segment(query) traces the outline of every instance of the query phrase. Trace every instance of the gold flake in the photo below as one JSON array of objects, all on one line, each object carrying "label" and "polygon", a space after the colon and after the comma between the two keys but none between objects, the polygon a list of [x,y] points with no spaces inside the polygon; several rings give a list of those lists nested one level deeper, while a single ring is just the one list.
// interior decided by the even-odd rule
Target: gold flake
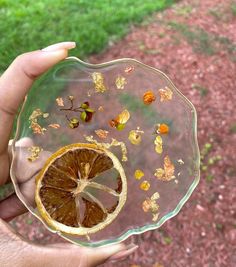
[{"label": "gold flake", "polygon": [[105,130],[99,129],[97,130],[95,130],[95,132],[99,138],[104,139],[106,139],[109,132]]},{"label": "gold flake", "polygon": [[124,71],[125,71],[126,75],[127,74],[131,73],[134,69],[134,67],[133,66],[130,66],[126,67]]},{"label": "gold flake", "polygon": [[58,97],[57,99],[56,97],[56,101],[57,105],[63,107],[64,106],[64,102],[62,97]]},{"label": "gold flake", "polygon": [[44,113],[39,109],[35,109],[32,113],[29,118],[30,124],[30,128],[32,129],[33,133],[38,134],[44,134],[44,133],[46,130],[46,128],[41,127],[38,122],[38,118],[43,116]]},{"label": "gold flake", "polygon": [[103,106],[99,106],[98,111],[103,112],[104,111],[104,107]]},{"label": "gold flake", "polygon": [[49,117],[49,113],[43,113],[42,117],[43,115],[43,119],[44,117],[45,119]]},{"label": "gold flake", "polygon": [[170,88],[166,87],[164,88],[166,89],[159,89],[160,100],[161,102],[171,100],[173,95],[173,93]]},{"label": "gold flake", "polygon": [[156,170],[156,171],[154,175],[155,176],[158,178],[162,178],[163,177],[165,173],[164,169],[160,168],[159,168],[157,169]]},{"label": "gold flake", "polygon": [[35,109],[30,116],[29,119],[31,122],[37,122],[38,117],[42,116],[44,113],[39,109]]},{"label": "gold flake", "polygon": [[143,191],[148,191],[150,187],[150,183],[149,182],[145,180],[146,181],[143,181],[140,185],[140,189],[145,190]]},{"label": "gold flake", "polygon": [[47,126],[55,129],[56,129],[60,128],[60,124],[50,124]]},{"label": "gold flake", "polygon": [[135,178],[135,179],[140,180],[144,175],[143,171],[142,171],[138,169],[137,169],[134,174]]},{"label": "gold flake", "polygon": [[156,171],[154,175],[155,176],[160,180],[165,181],[169,181],[176,178],[174,174],[175,168],[168,155],[164,158],[164,169],[160,168],[156,169]]},{"label": "gold flake", "polygon": [[85,134],[84,138],[85,136],[86,141],[93,143],[103,148],[109,149],[110,147],[115,146],[119,146],[121,147],[122,157],[122,161],[126,161],[128,160],[127,155],[127,149],[125,143],[117,140],[113,138],[112,139],[111,143],[100,143],[96,140],[92,137],[94,136],[86,136]]},{"label": "gold flake", "polygon": [[159,215],[158,210],[159,212],[159,205],[157,203],[157,199],[159,199],[159,197],[160,197],[158,192],[155,192],[151,197],[151,198],[148,197],[143,201],[142,206],[144,212],[151,212],[153,217],[152,221],[157,221]]},{"label": "gold flake", "polygon": [[28,161],[32,162],[39,158],[40,151],[41,152],[44,150],[38,146],[32,146],[28,148],[28,151],[32,153],[31,154],[28,158],[27,157]]},{"label": "gold flake", "polygon": [[116,78],[115,82],[117,89],[123,90],[125,85],[127,84],[126,78],[120,75]]},{"label": "gold flake", "polygon": [[103,73],[98,72],[94,72],[92,75],[92,77],[95,87],[95,91],[98,93],[103,93],[107,90],[104,84],[104,78],[102,74]]},{"label": "gold flake", "polygon": [[158,137],[157,135],[154,141],[155,147],[155,149],[156,153],[161,154],[163,151],[162,143],[163,145],[162,137],[158,135]]}]

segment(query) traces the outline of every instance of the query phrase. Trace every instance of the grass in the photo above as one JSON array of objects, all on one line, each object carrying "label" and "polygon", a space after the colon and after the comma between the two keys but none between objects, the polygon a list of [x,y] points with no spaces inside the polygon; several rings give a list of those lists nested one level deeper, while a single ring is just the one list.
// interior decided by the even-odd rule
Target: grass
[{"label": "grass", "polygon": [[236,3],[234,2],[232,2],[230,7],[231,9],[232,14],[235,18],[236,16]]},{"label": "grass", "polygon": [[0,31],[1,36],[0,43],[0,49],[1,53],[0,58],[0,73],[3,72],[13,59],[19,54],[24,52],[42,48],[50,44],[66,40],[69,40],[78,42],[78,46],[72,53],[82,59],[93,53],[99,53],[107,45],[109,41],[114,41],[123,36],[127,33],[131,24],[139,23],[152,12],[162,10],[174,2],[174,0],[161,0],[157,1],[149,0],[144,1],[140,0],[132,1],[134,0],[96,0],[92,1],[80,0],[72,0],[52,1],[48,0],[40,1],[18,0],[20,1],[10,0],[0,0],[0,18],[1,16]]}]

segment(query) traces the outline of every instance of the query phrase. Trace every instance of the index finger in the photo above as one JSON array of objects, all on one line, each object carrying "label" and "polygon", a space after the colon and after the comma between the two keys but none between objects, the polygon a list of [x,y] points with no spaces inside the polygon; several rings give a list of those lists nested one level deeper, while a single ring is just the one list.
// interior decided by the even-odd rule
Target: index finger
[{"label": "index finger", "polygon": [[5,72],[0,78],[0,148],[0,155],[6,152],[7,150],[8,143],[12,128],[15,115],[20,105],[35,79],[46,71],[55,64],[67,57],[68,50],[75,47],[75,42],[64,42],[54,45],[48,47],[48,48],[23,54],[17,57]]}]

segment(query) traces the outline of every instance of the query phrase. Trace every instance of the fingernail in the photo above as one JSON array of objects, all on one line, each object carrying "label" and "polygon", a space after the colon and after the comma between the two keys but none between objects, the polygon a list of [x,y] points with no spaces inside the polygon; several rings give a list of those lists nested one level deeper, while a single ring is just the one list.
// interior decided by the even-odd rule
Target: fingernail
[{"label": "fingernail", "polygon": [[64,49],[68,50],[72,49],[76,47],[76,43],[74,42],[62,42],[54,44],[42,49],[41,51],[48,52]]},{"label": "fingernail", "polygon": [[121,251],[112,256],[107,260],[110,261],[114,261],[120,259],[118,260],[122,259],[122,260],[126,258],[136,250],[137,250],[139,246],[138,245],[130,244],[133,246],[127,250]]}]

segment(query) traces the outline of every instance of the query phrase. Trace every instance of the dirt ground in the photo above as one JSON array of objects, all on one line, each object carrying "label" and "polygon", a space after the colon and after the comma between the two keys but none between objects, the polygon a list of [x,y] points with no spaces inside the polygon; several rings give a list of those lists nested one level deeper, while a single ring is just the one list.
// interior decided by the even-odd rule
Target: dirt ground
[{"label": "dirt ground", "polygon": [[[232,267],[236,266],[236,152],[235,148],[236,134],[236,93],[236,2],[229,0],[183,0],[166,11],[154,15],[143,22],[141,26],[132,28],[130,33],[120,42],[112,44],[104,53],[90,57],[89,62],[98,63],[124,57],[131,57],[164,71],[172,80],[180,91],[195,105],[198,115],[198,139],[202,154],[201,181],[194,193],[177,216],[164,224],[159,230],[151,231],[139,236],[133,237],[129,240],[139,245],[139,249],[128,259],[119,263],[107,264],[103,266],[132,267],[201,267]],[[59,240],[57,236],[49,234],[36,220],[29,215],[24,215],[11,222],[18,231],[28,238],[41,243],[51,243]]]}]

